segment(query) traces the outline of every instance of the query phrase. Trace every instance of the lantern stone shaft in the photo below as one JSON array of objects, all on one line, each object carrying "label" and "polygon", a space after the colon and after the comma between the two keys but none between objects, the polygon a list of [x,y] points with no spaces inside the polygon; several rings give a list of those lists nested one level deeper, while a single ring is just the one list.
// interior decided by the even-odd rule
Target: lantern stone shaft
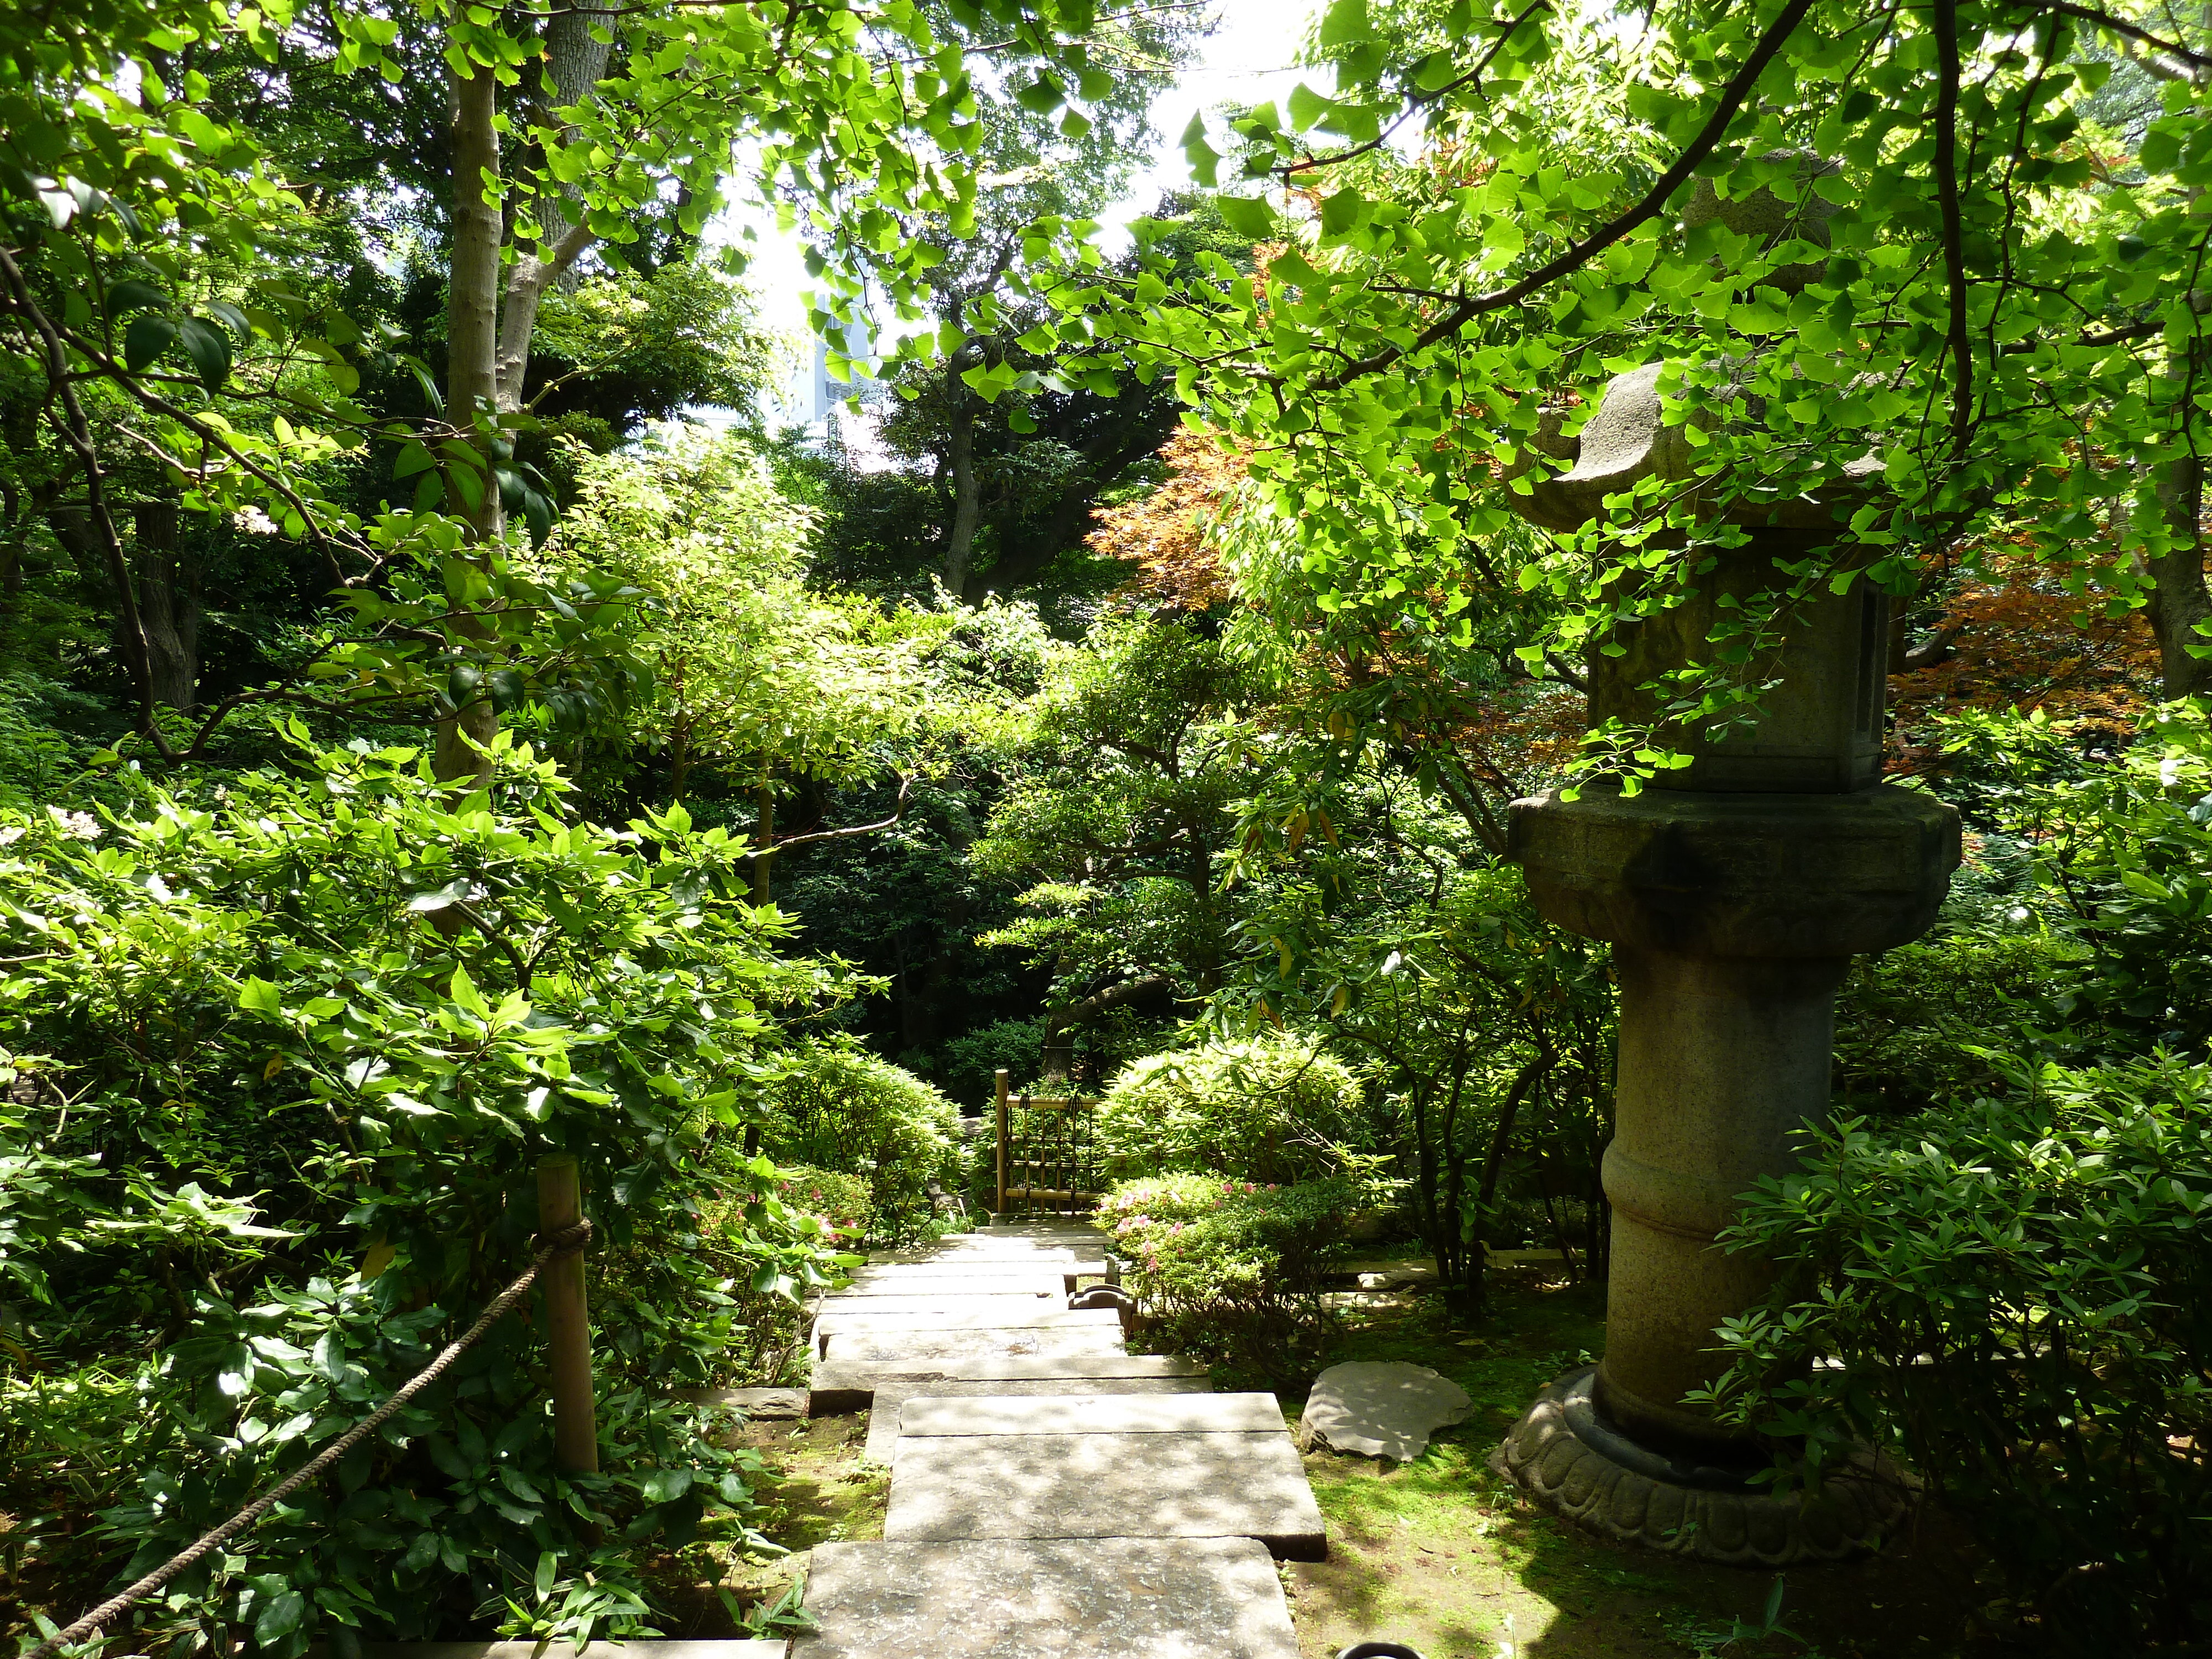
[{"label": "lantern stone shaft", "polygon": [[[1506,1441],[1504,1467],[1540,1501],[1607,1535],[1716,1559],[1766,1565],[1845,1554],[1875,1540],[1893,1507],[1872,1483],[1835,1482],[1812,1498],[1778,1498],[1747,1478],[1768,1462],[1763,1447],[1685,1401],[1721,1370],[1713,1329],[1759,1297],[1769,1277],[1762,1261],[1716,1247],[1739,1194],[1794,1165],[1796,1135],[1828,1109],[1836,994],[1852,956],[1908,942],[1931,925],[1960,853],[1956,811],[1925,795],[1879,782],[1888,605],[1864,582],[1790,607],[1759,665],[1768,689],[1753,720],[1722,731],[1662,726],[1664,739],[1692,760],[1633,797],[1600,785],[1513,803],[1510,841],[1539,911],[1569,931],[1613,943],[1620,994],[1615,1133],[1602,1164],[1613,1237],[1605,1353],[1599,1365],[1552,1384]],[[1709,639],[1731,603],[1790,586],[1784,568],[1832,547],[1839,535],[1832,498],[1711,506],[1745,528],[1746,544],[1723,552],[1679,605],[1622,628],[1590,661],[1591,719],[1655,720],[1652,681],[1711,653]],[[1644,477],[1692,479],[1689,449],[1664,416],[1655,364],[1616,378],[1584,429],[1574,468],[1531,487],[1527,516],[1554,528],[1579,527]]]}]

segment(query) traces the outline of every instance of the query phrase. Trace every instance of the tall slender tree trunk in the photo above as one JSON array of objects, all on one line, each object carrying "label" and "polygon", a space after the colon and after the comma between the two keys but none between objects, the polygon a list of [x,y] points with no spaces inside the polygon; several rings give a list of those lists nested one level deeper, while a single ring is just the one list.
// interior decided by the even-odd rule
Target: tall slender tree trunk
[{"label": "tall slender tree trunk", "polygon": [[970,577],[974,544],[981,521],[981,486],[974,453],[974,416],[965,386],[948,369],[948,378],[953,407],[946,459],[953,487],[953,514],[948,531],[943,575],[946,592],[956,599],[964,599]]},{"label": "tall slender tree trunk", "polygon": [[2212,659],[2193,654],[2190,647],[2212,647],[2212,640],[2198,629],[2212,614],[2212,592],[2208,592],[2201,528],[2204,489],[2204,467],[2202,460],[2191,456],[2171,464],[2156,482],[2157,496],[2172,546],[2165,553],[2146,562],[2154,585],[2148,596],[2148,614],[2160,649],[2164,696],[2168,700],[2212,694]]},{"label": "tall slender tree trunk", "polygon": [[[449,269],[447,419],[462,432],[472,432],[482,466],[467,475],[462,461],[446,464],[449,502],[464,508],[476,542],[496,543],[504,530],[500,490],[492,475],[489,431],[477,425],[496,407],[499,286],[504,230],[496,185],[500,166],[495,81],[489,68],[468,63],[471,74],[453,80],[453,244]],[[486,691],[439,720],[433,767],[441,781],[480,786],[489,779],[489,746],[496,730],[497,715]],[[486,623],[464,622],[459,631],[479,637],[490,632]]]},{"label": "tall slender tree trunk", "polygon": [[757,791],[757,827],[752,878],[752,903],[763,907],[771,902],[771,864],[775,848],[774,829],[774,793],[768,763],[763,760]]},{"label": "tall slender tree trunk", "polygon": [[[554,82],[557,109],[581,104],[605,74],[611,57],[612,40],[593,38],[599,19],[589,9],[577,8],[554,13],[546,24],[544,38],[547,68]],[[575,204],[568,192],[549,189],[539,193],[534,208],[544,247],[556,250],[575,228],[569,216]],[[572,262],[555,273],[554,283],[565,292],[573,292],[577,282]],[[563,139],[572,137],[574,129],[566,130]]]},{"label": "tall slender tree trunk", "polygon": [[153,701],[188,714],[198,706],[197,686],[198,670],[198,636],[201,616],[201,573],[197,562],[183,556],[179,547],[180,510],[176,501],[140,503],[133,510],[136,539],[132,568],[143,630],[147,642],[149,688]]}]

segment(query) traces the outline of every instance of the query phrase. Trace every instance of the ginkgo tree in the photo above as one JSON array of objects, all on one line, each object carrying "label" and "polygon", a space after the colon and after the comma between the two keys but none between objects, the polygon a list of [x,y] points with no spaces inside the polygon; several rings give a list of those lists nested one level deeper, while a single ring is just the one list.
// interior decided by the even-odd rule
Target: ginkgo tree
[{"label": "ginkgo tree", "polygon": [[[1540,0],[1507,8],[1465,0],[1371,13],[1364,0],[1336,0],[1315,33],[1316,85],[1186,137],[1200,176],[1229,178],[1239,227],[1281,244],[1265,270],[1246,276],[1217,259],[1199,280],[1170,283],[1169,261],[1149,253],[1126,279],[1097,262],[1069,264],[1050,340],[1142,381],[1172,375],[1194,424],[1252,448],[1252,535],[1275,544],[1306,598],[1306,625],[1370,649],[1450,656],[1510,636],[1514,672],[1573,681],[1622,622],[1680,603],[1747,513],[1814,497],[1838,501],[1831,549],[1787,571],[1661,700],[1677,718],[1712,720],[1758,698],[1772,623],[1824,586],[1912,589],[1924,554],[1954,545],[1971,561],[1986,529],[2015,529],[2088,612],[2148,606],[2165,642],[2168,691],[2198,695],[2212,682],[2198,510],[2206,427],[2202,271],[2212,218],[2200,188],[2212,139],[2201,82],[2212,58],[2191,40],[2110,10],[2044,0],[1944,0],[1908,8],[1838,0],[1664,3],[1595,18]],[[1523,520],[1529,477],[1554,469],[1613,375],[1656,362],[1682,477],[1646,479],[1580,531],[1539,531]],[[2160,71],[2153,117],[2133,130],[2100,127],[2093,97],[2132,56]],[[1594,757],[1633,776],[1668,762],[1648,728],[1599,733]],[[1770,234],[1731,231],[1727,207],[1765,191]],[[1871,454],[1879,487],[1850,485]]]}]

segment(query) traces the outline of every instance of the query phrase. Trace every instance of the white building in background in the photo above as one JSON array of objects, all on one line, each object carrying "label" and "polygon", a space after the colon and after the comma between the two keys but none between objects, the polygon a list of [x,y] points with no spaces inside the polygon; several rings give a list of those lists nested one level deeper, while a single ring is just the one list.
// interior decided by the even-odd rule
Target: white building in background
[{"label": "white building in background", "polygon": [[822,453],[844,457],[851,466],[870,471],[890,464],[877,439],[875,416],[865,410],[858,414],[844,406],[848,399],[876,385],[873,377],[858,365],[872,362],[872,342],[867,325],[857,319],[847,326],[844,336],[845,354],[857,362],[848,382],[834,380],[829,373],[827,343],[817,337],[807,342],[811,348],[780,392],[767,394],[767,420],[772,432],[799,428],[805,442]]}]

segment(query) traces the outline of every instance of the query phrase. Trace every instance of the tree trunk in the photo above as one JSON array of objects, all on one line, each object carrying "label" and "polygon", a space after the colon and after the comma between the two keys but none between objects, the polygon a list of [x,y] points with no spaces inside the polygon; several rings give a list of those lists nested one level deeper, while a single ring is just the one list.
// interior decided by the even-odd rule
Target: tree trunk
[{"label": "tree trunk", "polygon": [[[555,85],[556,110],[582,104],[607,71],[612,51],[611,37],[603,41],[593,37],[599,19],[592,10],[580,8],[555,12],[547,22],[544,37],[546,64]],[[542,190],[534,206],[544,248],[556,251],[575,226],[569,217],[572,193],[555,187]],[[574,292],[576,281],[572,262],[557,270],[554,280],[564,292]],[[563,127],[562,142],[574,142],[575,128]]]},{"label": "tree trunk", "polygon": [[2196,656],[2189,647],[2212,647],[2212,641],[2198,629],[2212,614],[2212,593],[2208,593],[2201,529],[2204,486],[2203,463],[2192,457],[2172,463],[2156,481],[2156,492],[2172,548],[2146,563],[2154,585],[2148,595],[2148,613],[2160,653],[2164,697],[2168,700],[2212,694],[2212,659]]},{"label": "tree trunk", "polygon": [[[495,81],[489,67],[470,64],[471,74],[453,81],[453,240],[449,274],[447,419],[464,433],[496,406],[499,283],[503,233],[501,212],[493,191],[500,164]],[[498,716],[485,690],[439,720],[433,767],[439,780],[481,787],[489,777],[489,745],[496,730]],[[485,464],[472,477],[463,478],[464,462],[448,461],[446,469],[449,501],[464,510],[476,542],[497,542],[504,530],[500,492],[491,471],[487,434],[477,433],[476,443]],[[482,623],[461,623],[460,632],[477,635],[489,631]]]},{"label": "tree trunk", "polygon": [[753,859],[752,885],[752,903],[757,906],[765,906],[771,902],[771,865],[774,850],[774,793],[767,766],[764,762],[757,792],[757,850]]},{"label": "tree trunk", "polygon": [[[947,380],[952,406],[947,459],[954,491],[953,513],[948,532],[944,567],[944,582],[948,593],[955,599],[965,599],[975,541],[981,520],[980,482],[974,455],[974,416],[967,392],[954,367],[948,366]],[[951,365],[958,365],[965,354],[956,354]]]},{"label": "tree trunk", "polygon": [[1172,991],[1174,981],[1166,975],[1153,975],[1109,988],[1073,1004],[1048,1012],[1042,1059],[1042,1074],[1047,1082],[1066,1079],[1072,1070],[1074,1031],[1097,1021],[1114,1007],[1157,992]]},{"label": "tree trunk", "polygon": [[195,562],[181,557],[179,550],[179,507],[174,501],[143,503],[133,508],[137,545],[132,566],[142,626],[148,647],[149,687],[153,702],[189,714],[197,706],[198,634],[201,613],[201,574]]}]

